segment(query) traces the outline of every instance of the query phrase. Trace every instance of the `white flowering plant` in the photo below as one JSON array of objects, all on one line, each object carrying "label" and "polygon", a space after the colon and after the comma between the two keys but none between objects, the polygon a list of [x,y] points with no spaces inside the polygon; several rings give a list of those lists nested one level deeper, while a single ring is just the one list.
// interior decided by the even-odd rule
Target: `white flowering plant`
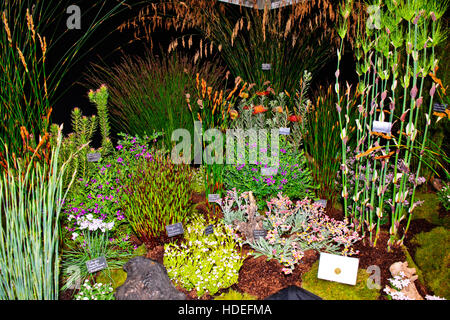
[{"label": "white flowering plant", "polygon": [[185,242],[180,245],[173,243],[165,244],[164,264],[167,269],[169,277],[177,284],[188,290],[196,290],[198,296],[200,297],[208,293],[213,295],[223,288],[227,288],[238,282],[239,271],[245,258],[242,254],[242,242],[236,241],[232,229],[228,228],[221,222],[216,223],[213,228],[213,234],[205,235],[204,231],[208,224],[204,218],[198,215],[193,217],[185,231]]},{"label": "white flowering plant", "polygon": [[86,279],[81,287],[79,292],[75,295],[74,299],[77,300],[115,300],[113,290],[111,284],[96,283],[91,285],[90,281]]},{"label": "white flowering plant", "polygon": [[[382,290],[388,295],[389,299],[394,300],[415,300],[408,297],[404,292],[400,291],[408,287],[411,283],[404,273],[405,272],[400,272],[399,275],[393,277],[388,279],[392,287],[387,286]],[[427,300],[445,300],[447,299],[432,295],[426,295],[425,298]]]},{"label": "white flowering plant", "polygon": [[447,210],[450,210],[450,184],[448,184],[445,186],[440,190],[437,193],[438,198],[443,207]]}]

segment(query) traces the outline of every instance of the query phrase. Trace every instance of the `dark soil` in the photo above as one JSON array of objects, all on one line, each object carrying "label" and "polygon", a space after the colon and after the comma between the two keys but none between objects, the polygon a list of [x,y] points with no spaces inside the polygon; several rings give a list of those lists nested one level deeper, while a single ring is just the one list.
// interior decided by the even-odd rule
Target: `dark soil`
[{"label": "dark soil", "polygon": [[291,285],[295,285],[301,288],[301,275],[306,272],[309,271],[312,265],[318,258],[319,254],[312,250],[305,252],[305,254],[301,263],[297,265],[293,273],[286,276],[282,271],[283,266],[277,261],[273,259],[268,261],[266,257],[262,256],[257,258],[250,256],[246,259],[239,273],[239,281],[232,288],[240,292],[245,292],[257,297],[260,300],[264,299]]},{"label": "dark soil", "polygon": [[76,295],[79,290],[70,289],[66,289],[66,290],[60,292],[59,296],[59,300],[73,300],[74,296]]}]

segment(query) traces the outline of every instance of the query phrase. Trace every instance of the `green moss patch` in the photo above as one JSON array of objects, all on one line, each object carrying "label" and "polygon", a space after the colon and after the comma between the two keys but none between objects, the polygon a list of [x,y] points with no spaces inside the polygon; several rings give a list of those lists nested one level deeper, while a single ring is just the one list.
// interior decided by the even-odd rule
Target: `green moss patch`
[{"label": "green moss patch", "polygon": [[237,291],[230,289],[229,291],[220,295],[214,297],[214,300],[257,300],[257,297],[254,296],[247,293],[241,293]]},{"label": "green moss patch", "polygon": [[121,269],[107,269],[100,272],[96,279],[96,282],[99,283],[107,284],[111,283],[112,286],[114,290],[115,291],[117,287],[121,286],[125,281],[127,277],[127,273]]},{"label": "green moss patch", "polygon": [[311,268],[309,272],[305,273],[302,277],[302,287],[325,300],[376,300],[379,296],[379,290],[375,289],[369,289],[367,286],[367,280],[370,275],[365,270],[361,269],[358,271],[357,282],[355,286],[318,279],[317,277],[319,262],[318,260]]},{"label": "green moss patch", "polygon": [[414,260],[418,267],[419,267],[427,285],[436,295],[450,300],[450,286],[448,281],[450,278],[450,230],[443,227],[438,227],[429,232],[417,234],[411,241],[419,246],[416,250]]},{"label": "green moss patch", "polygon": [[415,209],[413,214],[412,219],[425,219],[431,223],[442,226],[450,227],[450,221],[449,217],[439,218],[439,214],[440,202],[438,197],[436,193],[417,193],[415,197],[415,201],[421,200],[425,202],[420,206]]}]

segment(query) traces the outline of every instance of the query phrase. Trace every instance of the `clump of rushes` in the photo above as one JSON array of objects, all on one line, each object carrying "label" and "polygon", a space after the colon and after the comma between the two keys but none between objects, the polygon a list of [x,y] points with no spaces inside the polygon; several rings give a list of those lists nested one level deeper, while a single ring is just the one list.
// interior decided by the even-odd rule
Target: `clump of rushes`
[{"label": "clump of rushes", "polygon": [[308,160],[308,166],[316,184],[320,186],[317,196],[322,199],[327,199],[332,202],[337,199],[339,190],[335,182],[335,178],[338,173],[340,166],[340,151],[341,143],[339,135],[339,122],[337,113],[333,111],[335,107],[336,98],[332,90],[332,85],[326,91],[321,87],[315,95],[316,97],[315,103],[311,104],[305,117],[302,129],[303,144]]},{"label": "clump of rushes", "polygon": [[114,294],[113,289],[110,284],[96,283],[92,285],[87,278],[82,286],[80,290],[75,296],[75,300],[114,300]]},{"label": "clump of rushes", "polygon": [[[405,2],[387,1],[385,6],[372,5],[367,8],[369,18],[361,31],[356,43],[357,72],[359,79],[357,90],[361,96],[355,123],[350,123],[349,108],[350,88],[347,84],[345,101],[341,101],[341,91],[339,85],[340,65],[343,41],[347,33],[347,20],[351,11],[351,1],[347,1],[341,12],[343,22],[338,28],[341,44],[338,54],[335,89],[338,99],[337,107],[342,143],[341,169],[342,173],[342,195],[344,203],[345,216],[352,218],[356,228],[364,234],[368,231],[370,243],[375,246],[379,237],[384,208],[388,206],[390,224],[388,250],[393,246],[402,244],[407,233],[413,212],[418,203],[414,201],[424,153],[429,151],[425,148],[433,110],[433,99],[439,83],[434,77],[439,63],[435,55],[435,48],[447,37],[439,21],[447,9],[448,2],[413,0]],[[356,126],[356,181],[354,191],[350,194],[348,184],[351,177],[347,163],[347,153],[352,152],[348,147],[350,126]],[[374,121],[389,122],[393,125],[390,132],[375,132],[373,125]],[[409,172],[416,172],[411,195],[408,191]],[[425,84],[429,73],[432,79],[430,92],[424,92]],[[393,188],[390,193],[386,177],[392,173]],[[419,115],[424,115],[426,122],[422,129],[418,124]],[[417,167],[411,167],[413,155],[418,157]],[[400,224],[405,219],[406,225],[401,236]],[[370,169],[374,173],[369,180]]]},{"label": "clump of rushes", "polygon": [[161,153],[155,153],[151,159],[142,160],[141,165],[137,167],[136,171],[132,173],[132,177],[124,187],[123,194],[120,201],[120,205],[126,217],[134,231],[145,242],[156,240],[165,232],[165,227],[175,223],[184,222],[191,210],[189,201],[191,193],[191,170],[189,166],[185,165],[176,165],[171,161],[170,157]]},{"label": "clump of rushes", "polygon": [[191,221],[186,229],[185,236],[186,242],[180,245],[170,243],[165,245],[164,265],[167,269],[169,277],[187,290],[191,290],[195,289],[198,297],[208,294],[213,295],[221,289],[227,288],[238,282],[239,271],[245,258],[240,252],[242,243],[234,241],[232,231],[221,222],[214,225],[214,230],[213,234],[205,235],[204,231],[207,225],[205,218],[197,215]]},{"label": "clump of rushes", "polygon": [[193,125],[190,112],[185,106],[185,93],[194,91],[195,85],[195,74],[198,73],[214,86],[221,84],[224,72],[224,68],[214,61],[199,63],[194,63],[192,59],[179,53],[169,55],[163,54],[160,59],[149,51],[142,57],[124,56],[119,64],[112,66],[97,64],[93,65],[87,76],[87,83],[97,86],[106,82],[110,93],[110,111],[113,116],[111,120],[112,126],[118,131],[123,131],[133,135],[144,135],[154,130],[164,133],[163,141],[167,149],[172,146],[172,132],[179,128],[184,128],[193,133]]}]

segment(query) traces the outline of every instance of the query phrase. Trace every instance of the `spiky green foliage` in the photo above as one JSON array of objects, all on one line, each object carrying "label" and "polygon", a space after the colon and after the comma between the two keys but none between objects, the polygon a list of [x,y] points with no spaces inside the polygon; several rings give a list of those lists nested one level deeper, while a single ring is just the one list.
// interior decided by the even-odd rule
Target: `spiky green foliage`
[{"label": "spiky green foliage", "polygon": [[67,162],[59,166],[59,155],[62,139],[61,127],[57,137],[57,145],[52,150],[50,166],[30,163],[26,168],[21,162],[13,164],[9,162],[8,170],[2,173],[0,181],[0,298],[11,300],[18,299],[57,300],[59,291],[59,215],[67,192],[63,188],[63,177],[67,167]]},{"label": "spiky green foliage", "polygon": [[141,166],[137,166],[136,171],[132,173],[132,177],[129,181],[124,183],[124,193],[120,201],[121,206],[124,213],[134,231],[142,240],[147,241],[159,238],[165,231],[165,227],[172,224],[185,221],[190,212],[191,178],[191,170],[189,166],[185,165],[176,165],[171,161],[170,157],[160,153],[156,153],[152,159],[147,160],[143,160]]},{"label": "spiky green foliage", "polygon": [[[71,120],[73,132],[68,135],[63,141],[61,152],[62,159],[68,159],[69,155],[72,155],[65,181],[76,170],[78,178],[85,179],[93,165],[88,162],[87,153],[98,152],[104,157],[114,150],[109,135],[110,127],[107,107],[108,95],[108,91],[107,87],[103,85],[98,90],[89,92],[89,100],[96,105],[98,116],[94,115],[88,117],[82,115],[80,108],[73,108],[71,115]],[[97,150],[88,148],[98,127],[100,128],[101,138],[101,147]],[[58,126],[54,124],[51,127],[52,136],[55,137],[55,132]]]},{"label": "spiky green foliage", "polygon": [[[433,115],[433,102],[438,82],[434,77],[428,78],[429,74],[435,72],[438,65],[434,49],[447,37],[440,20],[448,7],[448,1],[429,1],[419,0],[397,1],[388,0],[374,2],[367,7],[369,18],[361,31],[356,44],[357,72],[359,79],[357,90],[360,94],[357,118],[354,123],[349,120],[350,86],[345,91],[345,101],[340,99],[344,96],[339,85],[340,65],[343,50],[342,41],[338,54],[335,89],[338,99],[337,107],[341,137],[342,194],[344,205],[345,216],[351,216],[357,229],[369,235],[371,244],[375,246],[381,230],[381,225],[387,218],[390,222],[390,237],[387,248],[402,244],[409,227],[413,211],[419,204],[415,199],[415,193],[420,180],[420,170],[425,157],[428,134]],[[375,132],[374,121],[387,122],[391,123],[393,129],[386,132]],[[355,171],[348,168],[347,153],[357,152]],[[349,133],[352,127],[356,128],[356,150],[349,148]],[[354,190],[348,190],[354,177],[364,177],[363,183],[356,179]],[[405,230],[399,230],[401,220],[407,221]],[[351,1],[348,1],[343,12],[351,10]],[[421,117],[426,119],[425,125],[420,126],[418,121]],[[413,166],[412,157],[417,157],[417,165]],[[368,179],[372,170],[374,178]],[[345,31],[340,37],[345,38]],[[427,84],[431,87],[428,91]],[[344,21],[346,16],[342,14]]]}]

